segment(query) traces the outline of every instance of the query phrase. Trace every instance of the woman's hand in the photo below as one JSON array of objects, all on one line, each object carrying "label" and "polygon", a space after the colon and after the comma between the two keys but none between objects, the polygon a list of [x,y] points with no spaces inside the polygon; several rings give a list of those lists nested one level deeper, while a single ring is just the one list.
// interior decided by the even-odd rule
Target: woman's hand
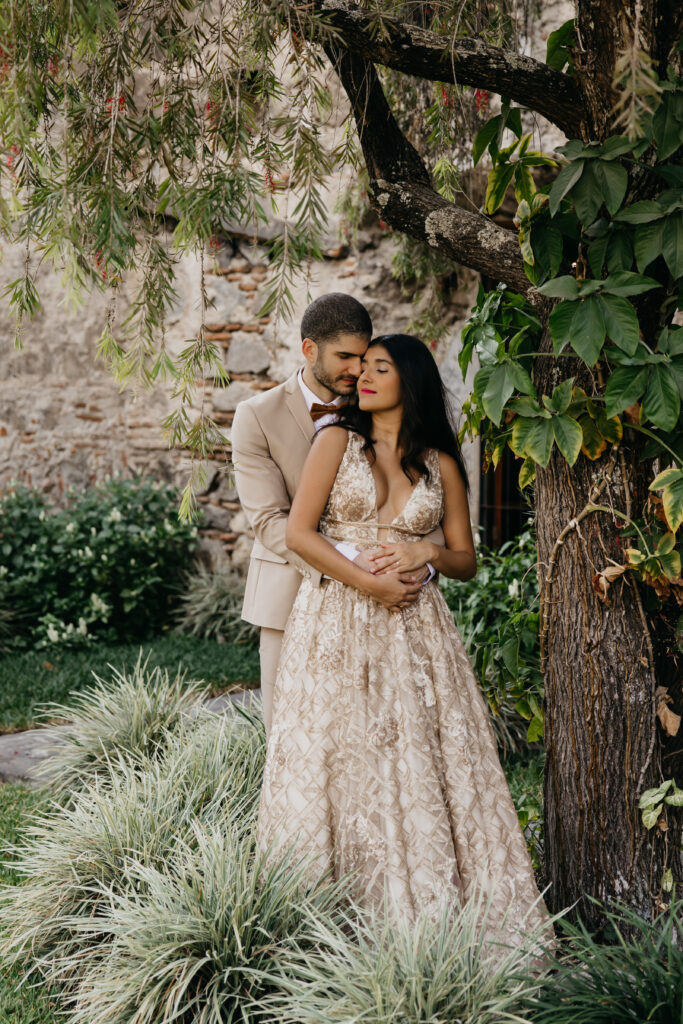
[{"label": "woman's hand", "polygon": [[435,557],[436,545],[428,541],[418,541],[414,542],[385,543],[368,554],[368,559],[371,565],[371,572],[377,575],[389,573],[403,573],[412,572],[422,568]]}]

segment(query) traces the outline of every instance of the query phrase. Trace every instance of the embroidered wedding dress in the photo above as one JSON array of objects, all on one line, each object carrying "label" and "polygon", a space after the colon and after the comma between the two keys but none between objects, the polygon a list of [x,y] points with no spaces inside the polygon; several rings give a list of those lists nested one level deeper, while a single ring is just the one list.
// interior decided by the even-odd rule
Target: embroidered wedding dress
[{"label": "embroidered wedding dress", "polygon": [[[412,918],[421,908],[438,905],[445,896],[462,900],[481,889],[491,897],[488,928],[502,935],[525,919],[525,930],[546,920],[528,853],[499,760],[486,706],[447,605],[435,581],[424,586],[417,600],[404,610],[393,613],[372,599],[330,578],[317,587],[303,580],[286,629],[274,695],[273,718],[259,808],[258,847],[277,851],[293,844],[314,858],[322,873],[331,867],[335,876],[354,870],[356,897],[366,905],[382,906],[386,886],[391,907]],[[443,496],[437,451],[428,452],[429,482],[422,476],[400,514],[379,535],[375,483],[360,435],[351,433],[319,529],[335,541],[350,541],[361,550],[376,546],[378,540],[415,541],[432,531],[443,517]]]}]

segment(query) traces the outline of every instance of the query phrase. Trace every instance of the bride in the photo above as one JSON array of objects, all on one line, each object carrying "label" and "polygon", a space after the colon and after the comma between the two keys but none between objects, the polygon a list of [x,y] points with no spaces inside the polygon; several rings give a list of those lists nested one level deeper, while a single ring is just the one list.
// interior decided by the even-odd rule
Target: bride
[{"label": "bride", "polygon": [[[545,917],[525,843],[498,757],[486,706],[448,608],[435,580],[425,583],[414,600],[406,601],[395,574],[414,571],[428,563],[447,577],[466,580],[476,573],[476,557],[470,525],[464,465],[448,415],[443,386],[431,352],[418,338],[395,333],[374,339],[364,356],[356,404],[346,408],[337,424],[320,430],[306,463],[288,520],[287,546],[327,577],[318,588],[303,580],[287,625],[274,693],[273,719],[259,808],[258,841],[261,849],[281,850],[295,843],[322,871],[353,872],[354,895],[366,906],[382,906],[386,895],[393,912],[411,917],[450,896],[462,901],[482,890],[490,901],[488,927],[498,932],[541,924]],[[367,571],[345,558],[326,539],[351,542],[366,554]],[[441,522],[446,545],[439,546],[423,539]]]}]

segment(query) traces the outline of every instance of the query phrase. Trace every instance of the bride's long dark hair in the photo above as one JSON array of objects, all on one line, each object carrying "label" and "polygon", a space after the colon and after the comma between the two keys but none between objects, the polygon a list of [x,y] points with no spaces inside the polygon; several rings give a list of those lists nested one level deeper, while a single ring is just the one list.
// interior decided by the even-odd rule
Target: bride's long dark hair
[{"label": "bride's long dark hair", "polygon": [[[403,407],[403,414],[398,442],[401,453],[401,467],[412,484],[422,475],[429,481],[430,473],[424,459],[425,450],[432,448],[445,452],[455,460],[468,491],[469,486],[465,465],[452,421],[446,392],[434,358],[427,346],[418,338],[405,334],[389,334],[373,338],[369,347],[381,346],[386,349],[399,374]],[[354,403],[344,408],[337,423],[359,433],[365,440],[364,450],[369,451],[374,461],[375,453],[372,432],[372,415]]]}]

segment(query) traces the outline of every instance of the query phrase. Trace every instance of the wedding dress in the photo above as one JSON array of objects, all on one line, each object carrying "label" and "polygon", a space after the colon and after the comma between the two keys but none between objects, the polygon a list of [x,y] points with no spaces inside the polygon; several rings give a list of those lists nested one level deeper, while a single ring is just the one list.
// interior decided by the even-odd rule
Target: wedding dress
[{"label": "wedding dress", "polygon": [[[272,725],[259,808],[258,845],[276,852],[294,844],[323,872],[331,868],[335,877],[353,870],[354,894],[364,905],[382,906],[386,892],[394,911],[413,918],[420,909],[439,906],[444,896],[461,900],[481,891],[490,901],[488,928],[501,934],[525,919],[525,930],[546,920],[525,843],[499,759],[487,708],[448,608],[436,582],[425,584],[416,602],[396,613],[339,581],[325,578],[318,588],[303,580],[286,628],[274,694]],[[375,482],[360,436],[352,432],[319,526],[333,541],[351,541],[359,550],[375,547],[379,540],[415,541],[432,531],[444,515],[438,452],[428,452],[429,481],[421,477],[399,515],[379,535]]]}]

